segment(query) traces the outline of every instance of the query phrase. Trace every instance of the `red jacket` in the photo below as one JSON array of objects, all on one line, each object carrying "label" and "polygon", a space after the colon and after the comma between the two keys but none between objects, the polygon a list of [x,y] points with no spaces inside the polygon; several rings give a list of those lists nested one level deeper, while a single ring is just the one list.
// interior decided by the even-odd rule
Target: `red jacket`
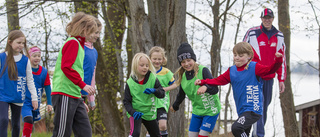
[{"label": "red jacket", "polygon": [[[243,40],[244,42],[248,42],[252,47],[254,52],[254,57],[252,61],[254,61],[260,63],[260,64],[269,66],[270,65],[274,62],[275,58],[275,53],[278,52],[283,54],[283,62],[281,66],[276,72],[277,73],[279,82],[284,82],[286,79],[286,67],[285,50],[285,46],[283,33],[279,31],[278,31],[273,25],[271,30],[266,30],[261,24],[261,26],[250,28],[247,32]],[[265,80],[269,80],[274,78],[275,77],[275,73],[261,77]]]}]

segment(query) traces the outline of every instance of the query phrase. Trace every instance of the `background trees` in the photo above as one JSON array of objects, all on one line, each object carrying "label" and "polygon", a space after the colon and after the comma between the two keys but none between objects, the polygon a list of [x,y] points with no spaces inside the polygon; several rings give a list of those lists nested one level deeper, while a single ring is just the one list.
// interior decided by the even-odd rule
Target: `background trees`
[{"label": "background trees", "polygon": [[[286,35],[288,71],[290,67],[290,30],[298,31],[296,26],[290,29],[290,18],[287,0],[282,7],[282,1],[278,1],[278,5],[272,1],[264,1],[244,0],[240,1],[230,0],[190,0],[186,1],[180,0],[105,0],[102,1],[94,0],[79,1],[75,0],[56,0],[46,1],[38,0],[18,1],[6,0],[0,8],[1,28],[0,35],[1,49],[3,49],[6,42],[6,37],[9,31],[15,29],[21,29],[27,37],[29,46],[34,45],[40,46],[43,52],[42,57],[43,65],[51,71],[54,66],[57,53],[67,36],[64,30],[65,25],[76,11],[83,11],[98,17],[104,26],[100,41],[94,44],[99,54],[96,78],[98,95],[97,99],[98,109],[89,113],[94,133],[103,136],[127,136],[129,129],[125,111],[121,105],[124,83],[130,73],[131,59],[136,52],[143,52],[147,53],[150,48],[155,45],[164,47],[167,52],[168,63],[167,67],[174,72],[179,66],[176,60],[176,49],[183,42],[189,42],[196,51],[198,62],[210,68],[215,78],[229,66],[232,65],[232,45],[241,39],[248,28],[259,24],[259,18],[255,16],[265,7],[269,7],[279,14],[278,28]],[[295,131],[290,130],[289,125],[294,129],[298,128],[294,125],[296,120],[291,120],[295,117],[294,106],[294,89],[290,89],[291,85],[289,71],[286,83],[286,94],[281,95],[281,100],[285,100],[290,102],[281,102],[284,115],[283,119],[287,137],[287,131],[296,135]],[[233,111],[234,107],[231,91],[226,87],[222,87],[219,93],[221,102],[224,106],[220,114],[220,123],[217,129],[222,128],[226,133],[231,121],[237,117]],[[190,110],[183,103],[178,112],[174,113],[169,112],[168,130],[172,136],[184,136],[189,121],[185,121],[188,116],[184,110]],[[172,103],[175,99],[178,90],[173,90],[170,95]],[[314,7],[313,18],[319,17],[319,10]],[[287,119],[293,123],[286,124]],[[310,18],[310,22],[315,21]]]}]

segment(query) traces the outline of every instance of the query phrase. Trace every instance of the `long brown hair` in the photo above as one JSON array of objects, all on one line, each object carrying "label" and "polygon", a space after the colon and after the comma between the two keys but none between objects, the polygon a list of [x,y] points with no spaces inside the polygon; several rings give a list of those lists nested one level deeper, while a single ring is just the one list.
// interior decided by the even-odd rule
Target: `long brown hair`
[{"label": "long brown hair", "polygon": [[[27,48],[25,35],[19,30],[14,30],[9,33],[7,42],[6,47],[4,52],[7,52],[8,55],[7,56],[5,65],[1,73],[1,78],[7,66],[8,68],[8,75],[10,80],[17,80],[18,76],[17,71],[17,67],[14,58],[13,54],[13,50],[12,45],[11,45],[14,40],[18,38],[23,37],[25,38],[24,49],[26,50]],[[21,51],[21,54],[23,54],[23,51]],[[28,57],[28,52],[26,52],[26,53]]]},{"label": "long brown hair", "polygon": [[[178,77],[177,81],[175,83],[178,85],[180,85],[182,80],[182,77],[186,70],[181,66],[180,66],[174,74],[177,78]],[[196,78],[199,71],[199,64],[195,62],[194,65],[194,69],[193,67],[194,72],[194,76],[196,76]]]},{"label": "long brown hair", "polygon": [[66,27],[66,31],[69,35],[74,36],[88,35],[93,33],[97,31],[98,30],[98,26],[95,17],[92,16],[84,13],[82,12],[77,12],[72,19],[71,22],[68,23]]}]

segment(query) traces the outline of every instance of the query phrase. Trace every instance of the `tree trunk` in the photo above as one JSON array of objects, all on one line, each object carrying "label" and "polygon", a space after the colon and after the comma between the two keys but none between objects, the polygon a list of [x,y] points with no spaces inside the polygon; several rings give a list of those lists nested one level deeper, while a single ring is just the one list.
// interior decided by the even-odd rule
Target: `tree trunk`
[{"label": "tree trunk", "polygon": [[220,5],[219,0],[215,0],[214,4],[212,8],[213,16],[214,14],[213,19],[214,25],[212,29],[212,40],[210,53],[211,57],[211,72],[213,76],[213,77],[217,77],[219,68],[220,60],[220,51],[221,47],[220,34],[219,30],[220,26],[220,14],[219,9]]},{"label": "tree trunk", "polygon": [[[167,35],[165,48],[167,53],[168,62],[167,63],[167,67],[171,70],[175,70],[179,67],[180,67],[178,62],[177,64],[177,49],[181,43],[187,42],[186,33],[186,0],[168,0],[167,5],[166,17],[167,21],[167,28]],[[169,136],[174,137],[184,137],[185,127],[185,121],[184,123],[185,117],[184,113],[185,111],[185,106],[184,101],[180,104],[180,109],[174,113],[170,111],[169,110],[168,119],[168,128]],[[170,92],[170,104],[172,105],[176,98],[177,94],[177,89]]]},{"label": "tree trunk", "polygon": [[146,13],[145,14],[144,4],[143,0],[129,0],[129,11],[130,13],[132,37],[131,41],[132,49],[134,54],[140,52],[142,52],[147,53],[151,48],[154,44],[151,37],[150,29],[150,25],[148,21],[148,17]]},{"label": "tree trunk", "polygon": [[289,4],[288,0],[279,0],[278,3],[278,12],[279,30],[283,32],[284,36],[284,40],[286,45],[286,49],[285,53],[286,55],[286,59],[287,67],[286,65],[287,71],[287,78],[285,82],[285,92],[281,94],[280,95],[280,99],[285,131],[285,135],[288,137],[299,137],[299,133],[298,126],[296,118],[295,108],[294,103],[292,90],[291,86],[290,57],[290,23],[289,8]]},{"label": "tree trunk", "polygon": [[[124,29],[123,25],[124,19],[124,15],[116,11],[112,8],[107,9],[112,11],[107,12],[105,7],[105,3],[102,1],[102,9],[104,21],[106,22],[106,26],[104,36],[104,47],[101,44],[99,39],[93,46],[97,49],[98,55],[98,59],[96,69],[96,82],[98,90],[97,98],[100,108],[98,108],[100,112],[100,117],[102,118],[102,122],[107,132],[108,136],[124,136],[124,129],[121,118],[120,112],[117,107],[117,93],[121,88],[121,81],[124,77],[119,74],[124,74],[117,68],[122,68],[122,62],[120,56],[120,52],[119,48],[122,42]],[[81,11],[97,16],[98,9],[97,2],[75,2],[76,11]],[[115,37],[113,30],[119,30],[122,29],[121,32],[117,32],[118,36],[119,37]],[[112,16],[109,23],[108,15]],[[111,28],[112,25],[115,28]],[[123,81],[122,83],[122,89],[123,87]]]},{"label": "tree trunk", "polygon": [[7,17],[8,27],[8,32],[9,34],[12,30],[16,30],[20,29],[19,22],[19,15],[18,4],[18,0],[6,0]]}]

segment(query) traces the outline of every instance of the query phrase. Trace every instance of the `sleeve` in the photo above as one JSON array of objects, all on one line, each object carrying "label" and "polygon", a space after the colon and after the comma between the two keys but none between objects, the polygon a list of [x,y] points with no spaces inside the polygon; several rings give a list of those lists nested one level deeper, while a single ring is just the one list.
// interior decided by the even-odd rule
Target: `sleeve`
[{"label": "sleeve", "polygon": [[47,85],[44,87],[45,89],[47,101],[47,105],[52,105],[51,96],[51,85]]},{"label": "sleeve", "polygon": [[34,80],[32,72],[31,63],[30,65],[30,60],[28,59],[27,67],[26,69],[27,85],[29,90],[31,94],[32,101],[37,101],[38,99],[37,92],[35,87]]},{"label": "sleeve", "polygon": [[156,90],[154,93],[154,95],[158,98],[164,98],[165,96],[165,92],[161,85],[161,84],[157,78],[156,77],[156,81],[154,87]]},{"label": "sleeve", "polygon": [[78,45],[78,42],[74,40],[69,40],[71,41],[66,42],[62,50],[61,68],[61,69],[67,78],[71,80],[74,84],[79,86],[82,90],[86,85],[84,81],[83,82],[80,75],[77,71],[72,68],[72,64],[73,65],[75,61],[77,56],[77,52],[74,52],[79,50],[79,46],[75,46],[73,45]]},{"label": "sleeve", "polygon": [[281,66],[283,63],[282,64],[283,58],[281,57],[277,58],[276,59],[272,65],[268,66],[263,65],[259,63],[256,64],[256,68],[255,71],[256,75],[261,77],[267,75],[275,73]]},{"label": "sleeve", "polygon": [[[207,92],[211,95],[213,95],[217,93],[218,93],[219,90],[217,86],[213,85],[209,85],[205,84],[205,85],[207,88],[206,92]],[[208,68],[203,68],[202,75],[203,75],[203,79],[213,79],[213,77]]]},{"label": "sleeve", "polygon": [[248,42],[249,44],[250,40],[249,41],[250,36],[249,38],[250,28],[246,33],[243,39],[243,42]]},{"label": "sleeve", "polygon": [[126,84],[125,91],[125,93],[123,101],[124,106],[127,112],[132,116],[134,113],[135,112],[137,112],[133,109],[132,104],[132,98],[128,84]]},{"label": "sleeve", "polygon": [[182,88],[180,84],[179,92],[177,96],[176,95],[176,99],[172,106],[174,110],[177,110],[175,111],[179,110],[179,106],[183,101],[185,98],[185,93]]},{"label": "sleeve", "polygon": [[168,85],[172,85],[175,81],[174,77],[172,75],[172,77],[169,82]]},{"label": "sleeve", "polygon": [[279,82],[284,82],[286,79],[286,72],[287,74],[286,65],[286,60],[285,51],[286,47],[284,41],[285,40],[280,40],[282,41],[281,48],[277,51],[283,55],[282,60],[283,63],[281,64],[280,68],[276,71],[278,78]]},{"label": "sleeve", "polygon": [[51,84],[49,74],[47,73],[44,84],[44,86],[50,85]]},{"label": "sleeve", "polygon": [[215,86],[220,85],[225,85],[229,83],[230,83],[230,67],[228,70],[221,75],[216,78],[212,79],[207,79],[201,80],[201,84],[200,85],[208,84],[209,85],[217,85]]}]

